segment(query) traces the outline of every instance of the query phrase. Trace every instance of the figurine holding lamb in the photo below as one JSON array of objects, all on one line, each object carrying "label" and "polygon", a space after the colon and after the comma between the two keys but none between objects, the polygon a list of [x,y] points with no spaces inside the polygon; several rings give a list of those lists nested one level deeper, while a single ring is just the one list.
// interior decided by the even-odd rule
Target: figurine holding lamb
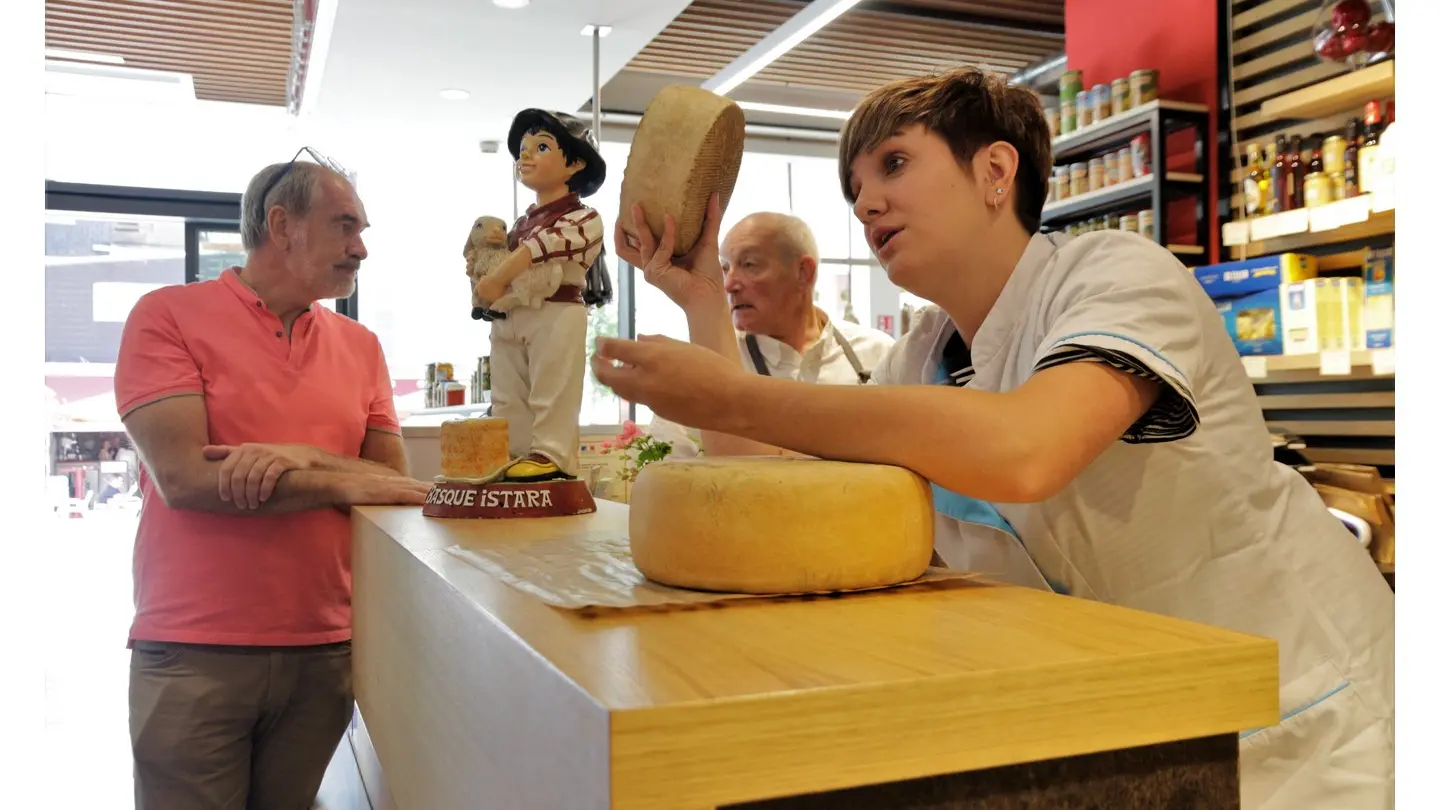
[{"label": "figurine holding lamb", "polygon": [[588,127],[572,115],[527,108],[514,118],[506,141],[522,184],[535,193],[535,201],[506,233],[502,219],[483,216],[474,221],[464,249],[471,289],[472,318],[491,321],[492,417],[507,419],[511,460],[503,475],[507,482],[537,482],[575,479],[579,470],[579,421],[586,370],[588,306],[607,302],[610,287],[602,259],[604,227],[599,214],[579,201],[597,192],[605,181],[606,167]]}]

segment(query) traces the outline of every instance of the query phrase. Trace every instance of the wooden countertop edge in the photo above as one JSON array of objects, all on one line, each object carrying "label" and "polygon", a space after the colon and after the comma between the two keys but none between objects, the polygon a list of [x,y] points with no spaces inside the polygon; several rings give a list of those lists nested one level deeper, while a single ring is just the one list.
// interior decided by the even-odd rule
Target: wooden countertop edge
[{"label": "wooden countertop edge", "polygon": [[610,712],[612,807],[621,810],[669,810],[682,795],[687,806],[706,807],[988,768],[1249,730],[1279,723],[1278,643],[1258,637],[1250,643],[1198,647],[1187,652],[1129,656],[1125,679],[1086,680],[1087,673],[1113,672],[1115,661],[1076,665],[1066,670],[1075,690],[1058,701],[1053,694],[1057,666],[1002,670],[917,680],[902,693],[894,684],[857,686]]}]

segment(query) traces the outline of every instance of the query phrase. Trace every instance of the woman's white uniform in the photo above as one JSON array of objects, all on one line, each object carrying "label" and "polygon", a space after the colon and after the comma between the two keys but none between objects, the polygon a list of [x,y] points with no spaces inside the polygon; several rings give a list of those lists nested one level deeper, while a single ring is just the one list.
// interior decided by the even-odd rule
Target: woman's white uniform
[{"label": "woman's white uniform", "polygon": [[[1279,641],[1282,721],[1277,726],[1245,732],[1241,741],[1241,791],[1244,810],[1388,810],[1394,806],[1393,594],[1366,553],[1299,474],[1276,462],[1256,395],[1218,313],[1191,274],[1167,250],[1135,234],[1108,232],[1075,237],[1036,235],[974,339],[964,386],[994,392],[1013,390],[1042,368],[1065,362],[1105,362],[1164,382],[1164,392],[1154,408],[1060,493],[1038,504],[989,504],[936,488],[936,552],[952,567],[987,572],[1007,581],[1270,637]],[[874,374],[877,384],[955,384],[940,358],[956,329],[942,310],[927,308]]]}]

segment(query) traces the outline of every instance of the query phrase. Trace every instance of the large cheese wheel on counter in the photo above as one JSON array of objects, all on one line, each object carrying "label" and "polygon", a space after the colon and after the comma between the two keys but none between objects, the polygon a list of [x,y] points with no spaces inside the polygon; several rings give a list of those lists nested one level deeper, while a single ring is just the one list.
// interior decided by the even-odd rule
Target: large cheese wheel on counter
[{"label": "large cheese wheel on counter", "polygon": [[891,466],[776,457],[727,457],[664,461],[646,465],[634,483],[629,500],[630,543],[636,568],[648,578],[665,585],[702,590],[759,594],[801,593],[891,586],[917,578],[926,571],[933,552],[933,505],[929,482],[908,470]]},{"label": "large cheese wheel on counter", "polygon": [[508,422],[502,418],[483,417],[445,421],[441,425],[441,474],[444,479],[481,479],[509,461],[509,445]]}]

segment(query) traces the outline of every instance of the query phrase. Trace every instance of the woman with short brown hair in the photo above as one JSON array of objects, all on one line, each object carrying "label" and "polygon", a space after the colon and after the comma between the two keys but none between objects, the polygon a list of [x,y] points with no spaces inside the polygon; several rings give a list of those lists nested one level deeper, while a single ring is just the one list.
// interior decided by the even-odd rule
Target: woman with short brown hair
[{"label": "woman with short brown hair", "polygon": [[1275,462],[1256,396],[1218,313],[1190,272],[1162,246],[1133,233],[1097,232],[1076,238],[1037,232],[1050,160],[1048,129],[1034,94],[979,71],[969,69],[888,84],[863,100],[841,135],[841,186],[890,280],[936,305],[922,311],[866,387],[828,387],[742,374],[716,260],[717,208],[713,203],[704,236],[687,257],[672,259],[673,225],[658,240],[647,232],[627,258],[686,311],[693,345],[660,338],[602,341],[594,364],[599,381],[666,418],[701,428],[711,455],[798,452],[819,457],[908,467],[932,481],[936,514],[935,549],[949,566],[1041,588],[1271,637],[1279,640],[1282,723],[1243,735],[1241,791],[1246,810],[1354,810],[1393,806],[1393,595],[1368,556],[1297,472]]}]

